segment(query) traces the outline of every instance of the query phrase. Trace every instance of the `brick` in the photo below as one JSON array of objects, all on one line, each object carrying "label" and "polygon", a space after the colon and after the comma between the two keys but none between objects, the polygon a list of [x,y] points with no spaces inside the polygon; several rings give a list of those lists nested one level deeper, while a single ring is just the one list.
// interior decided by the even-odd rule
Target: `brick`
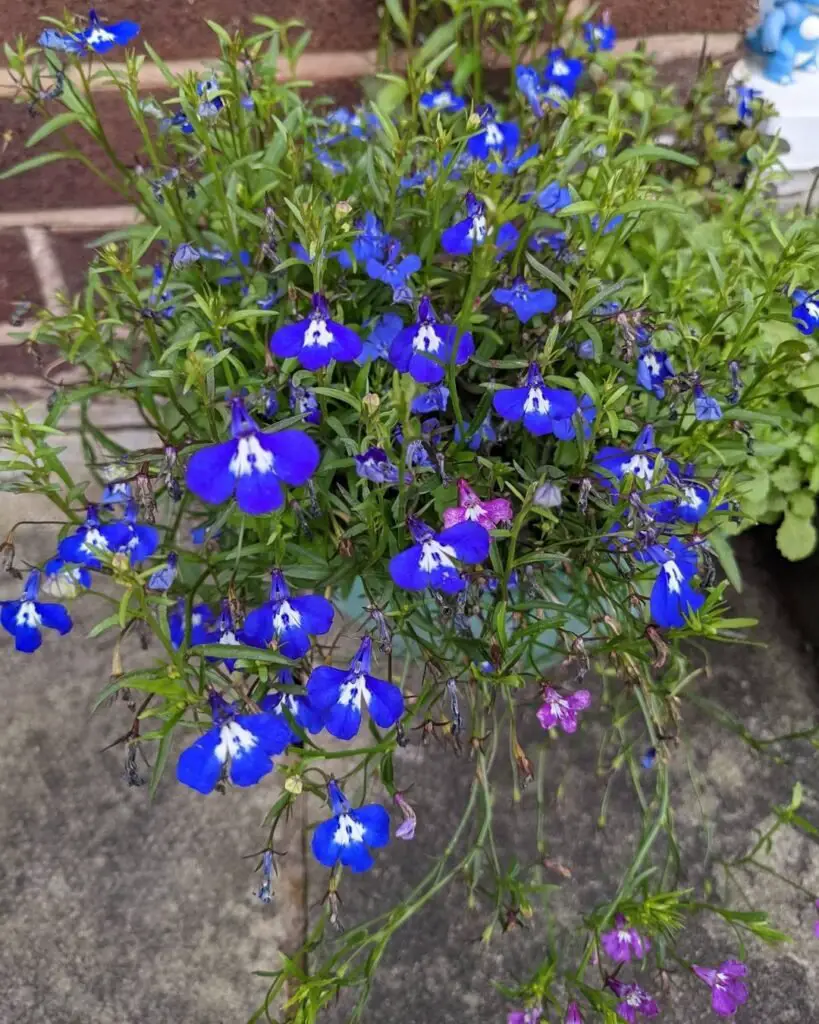
[{"label": "brick", "polygon": [[643,0],[607,0],[605,6],[609,9],[611,20],[621,37],[629,37],[671,33],[698,32],[733,32],[742,31],[748,23],[748,0],[698,0],[692,3],[679,2],[679,0],[653,0],[648,4]]}]

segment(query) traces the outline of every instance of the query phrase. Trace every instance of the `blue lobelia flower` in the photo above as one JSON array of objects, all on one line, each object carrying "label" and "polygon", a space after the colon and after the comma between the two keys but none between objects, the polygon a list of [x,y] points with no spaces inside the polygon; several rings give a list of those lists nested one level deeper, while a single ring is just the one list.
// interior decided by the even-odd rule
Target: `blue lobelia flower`
[{"label": "blue lobelia flower", "polygon": [[90,49],[97,53],[106,53],[116,46],[125,46],[139,33],[140,28],[137,23],[130,21],[122,21],[103,25],[93,9],[89,13],[89,25],[87,29],[67,35],[51,28],[45,29],[39,38],[40,46],[72,53],[82,53]]},{"label": "blue lobelia flower", "polygon": [[579,359],[592,360],[595,358],[595,347],[593,339],[585,339],[576,345],[576,353]]},{"label": "blue lobelia flower", "polygon": [[563,231],[555,231],[551,229],[541,229],[534,233],[527,242],[527,246],[531,251],[538,252],[548,248],[560,259],[566,262],[571,261],[572,255],[569,250],[567,233]]},{"label": "blue lobelia flower", "polygon": [[693,588],[691,581],[697,571],[697,559],[696,552],[683,544],[679,538],[673,536],[664,548],[660,548],[656,558],[660,561],[660,568],[650,595],[650,606],[652,621],[663,628],[682,628],[685,624],[685,616],[701,608],[705,602],[705,596]]},{"label": "blue lobelia flower", "polygon": [[362,641],[347,670],[322,665],[314,669],[307,682],[307,694],[312,706],[321,712],[324,725],[330,734],[340,739],[352,739],[359,732],[362,716],[362,703],[366,706],[374,723],[382,729],[391,728],[400,718],[404,709],[404,700],[400,689],[392,683],[370,675],[372,640],[368,635]]},{"label": "blue lobelia flower", "polygon": [[347,170],[347,165],[342,161],[338,160],[331,156],[327,149],[317,144],[313,148],[312,153],[317,162],[327,169],[334,175],[344,174]]},{"label": "blue lobelia flower", "polygon": [[156,591],[167,591],[171,586],[176,577],[178,568],[178,555],[174,552],[170,552],[167,557],[167,562],[154,571],[148,581],[147,587],[151,590]]},{"label": "blue lobelia flower", "polygon": [[224,106],[224,101],[220,93],[220,86],[217,80],[211,77],[196,83],[196,91],[200,99],[197,110],[199,117],[207,119],[216,117]]},{"label": "blue lobelia flower", "polygon": [[763,98],[763,94],[758,90],[743,84],[738,84],[735,89],[737,115],[742,121],[747,123],[752,120],[755,112],[754,102]]},{"label": "blue lobelia flower", "polygon": [[345,269],[350,269],[353,265],[353,257],[360,263],[365,263],[371,259],[383,261],[386,255],[388,245],[392,240],[384,230],[381,221],[374,213],[367,211],[363,219],[355,223],[356,235],[351,245],[352,257],[348,250],[341,250],[333,254],[341,266]]},{"label": "blue lobelia flower", "polygon": [[332,359],[342,362],[355,360],[361,353],[362,343],[358,335],[349,328],[330,319],[327,303],[322,294],[314,293],[313,298],[313,312],[306,320],[280,327],[270,339],[270,348],[273,354],[282,358],[296,357],[304,368],[313,371],[328,365]]},{"label": "blue lobelia flower", "polygon": [[231,400],[231,440],[202,448],[194,453],[189,460],[186,473],[186,485],[200,500],[212,504],[222,504],[235,493],[239,509],[250,515],[266,514],[280,508],[284,502],[283,483],[298,487],[307,482],[318,466],[320,454],[315,442],[300,430],[288,430],[272,433],[260,432],[247,412],[242,398],[236,397]]},{"label": "blue lobelia flower", "polygon": [[[491,234],[492,230],[487,224],[484,205],[469,191],[465,198],[467,210],[467,217],[444,230],[441,237],[442,246],[449,255],[469,255],[475,247],[483,244]],[[518,237],[517,229],[510,221],[500,227],[496,236],[496,246],[501,253],[506,252],[515,247]]]},{"label": "blue lobelia flower", "polygon": [[258,608],[248,613],[244,625],[244,631],[258,646],[269,646],[274,643],[277,650],[285,657],[293,659],[301,658],[310,648],[310,637],[324,634],[332,627],[334,612],[332,604],[321,595],[313,594],[292,597],[281,570],[273,570],[271,577],[270,600]]},{"label": "blue lobelia flower", "polygon": [[498,161],[492,161],[487,164],[487,170],[491,173],[502,173],[508,176],[512,176],[518,172],[523,166],[538,155],[539,149],[539,145],[534,143],[518,153],[509,153],[502,155]]},{"label": "blue lobelia flower", "polygon": [[43,569],[42,590],[51,596],[65,600],[76,597],[81,589],[89,589],[91,585],[91,575],[87,568],[76,565],[69,564],[61,558],[55,557],[47,562]]},{"label": "blue lobelia flower", "polygon": [[695,417],[698,421],[707,422],[715,422],[722,419],[722,410],[718,401],[713,397],[708,395],[702,387],[699,386],[695,388],[694,397],[694,405]]},{"label": "blue lobelia flower", "polygon": [[164,132],[172,128],[178,128],[185,134],[193,134],[194,128],[186,114],[181,109],[169,117],[163,118],[160,123],[160,130]]},{"label": "blue lobelia flower", "polygon": [[299,385],[294,384],[291,378],[289,390],[289,404],[292,411],[302,416],[305,423],[316,424],[321,423],[321,410],[314,391]]},{"label": "blue lobelia flower", "polygon": [[443,412],[447,409],[449,397],[449,389],[444,385],[436,385],[428,388],[425,392],[418,395],[412,400],[411,407],[411,412],[415,414],[424,414],[439,411]]},{"label": "blue lobelia flower", "polygon": [[429,587],[447,594],[462,592],[467,586],[456,565],[456,561],[471,564],[483,561],[489,553],[490,533],[475,522],[465,522],[436,533],[420,520],[411,516],[406,520],[414,545],[394,556],[389,563],[390,574],[395,584],[406,590],[417,591]]},{"label": "blue lobelia flower", "polygon": [[316,827],[311,844],[313,853],[319,863],[331,868],[340,863],[356,874],[369,870],[375,863],[369,849],[386,846],[389,841],[390,822],[388,812],[379,804],[370,804],[356,809],[352,808],[335,781],[329,781],[328,794],[333,816]]},{"label": "blue lobelia flower", "polygon": [[127,503],[124,521],[128,531],[127,537],[118,550],[128,555],[129,560],[132,565],[152,556],[155,552],[159,545],[159,532],[155,527],[137,523],[138,507],[134,500]]},{"label": "blue lobelia flower", "polygon": [[544,83],[546,94],[550,99],[559,101],[571,98],[574,94],[580,77],[583,71],[583,63],[579,59],[567,57],[563,48],[555,48],[548,53],[544,72]]},{"label": "blue lobelia flower", "polygon": [[362,351],[356,361],[361,364],[371,361],[376,361],[380,359],[388,360],[390,346],[397,335],[404,325],[401,317],[393,313],[387,313],[378,317],[368,338],[363,342]]},{"label": "blue lobelia flower", "polygon": [[[315,734],[323,730],[323,719],[321,714],[311,703],[306,693],[294,693],[275,691],[267,694],[259,703],[260,710],[279,716],[282,724],[288,731],[288,744],[302,745],[301,735],[293,729],[287,717],[288,713],[301,730]],[[296,682],[290,669],[281,669],[278,674],[279,682],[284,685],[295,686]]]},{"label": "blue lobelia flower", "polygon": [[161,289],[166,276],[162,264],[156,263],[153,268],[152,277],[152,290],[146,307],[142,310],[142,314],[152,320],[165,319],[171,319],[175,311],[171,291]]},{"label": "blue lobelia flower", "polygon": [[371,279],[383,282],[395,289],[404,285],[409,277],[420,269],[422,262],[416,254],[410,254],[400,259],[401,245],[397,240],[392,240],[388,243],[386,256],[383,262],[372,257],[368,258],[366,262],[366,272]]},{"label": "blue lobelia flower", "polygon": [[[211,610],[204,604],[193,605],[191,610],[190,633],[188,644],[192,646],[208,643],[214,621],[214,616]],[[168,615],[169,634],[173,645],[177,649],[182,645],[185,638],[185,630],[186,616],[185,601],[180,599]]]},{"label": "blue lobelia flower", "polygon": [[413,306],[415,301],[415,294],[412,288],[406,284],[399,284],[393,288],[393,293],[392,298],[394,304],[405,304]]},{"label": "blue lobelia flower", "polygon": [[99,569],[102,565],[99,555],[112,555],[121,549],[130,540],[130,532],[126,523],[118,522],[101,525],[96,507],[91,505],[87,508],[85,524],[74,533],[61,540],[58,545],[58,556],[66,562],[82,565],[90,569]]},{"label": "blue lobelia flower", "polygon": [[102,496],[100,500],[100,504],[107,507],[120,504],[125,505],[132,499],[132,490],[131,483],[127,480],[115,480],[105,486]]},{"label": "blue lobelia flower", "polygon": [[[354,459],[356,471],[359,476],[376,484],[397,484],[400,477],[398,467],[392,463],[383,449],[378,447],[371,447],[362,454],[355,454]],[[405,474],[405,480],[409,483],[412,479],[411,474]]]},{"label": "blue lobelia flower", "polygon": [[528,286],[523,278],[517,278],[511,289],[495,289],[492,294],[493,299],[500,304],[508,306],[512,308],[520,321],[526,323],[538,314],[547,314],[553,310],[557,301],[555,293],[547,289],[533,290]]},{"label": "blue lobelia flower", "polygon": [[201,251],[191,243],[187,242],[183,242],[177,247],[172,258],[172,265],[174,269],[181,269],[198,261],[201,257]]},{"label": "blue lobelia flower", "polygon": [[568,188],[556,181],[552,181],[543,190],[536,195],[536,202],[540,209],[551,214],[555,214],[573,202],[572,197]]},{"label": "blue lobelia flower", "polygon": [[436,90],[431,90],[422,94],[418,105],[427,110],[450,113],[458,113],[466,107],[466,100],[454,93],[451,83]]},{"label": "blue lobelia flower", "polygon": [[226,649],[223,655],[208,655],[208,661],[222,661],[228,672],[233,672],[237,658],[230,656],[230,648],[242,645],[261,647],[261,643],[257,637],[249,635],[245,630],[236,628],[230,606],[230,602],[223,598],[221,612],[215,630],[208,633],[201,642],[208,644],[220,644]]},{"label": "blue lobelia flower", "polygon": [[543,88],[540,75],[534,67],[527,65],[517,65],[515,70],[516,86],[529,103],[532,110],[536,117],[543,117]]},{"label": "blue lobelia flower", "polygon": [[612,491],[616,489],[608,476],[613,476],[620,483],[628,474],[647,485],[652,482],[657,458],[661,453],[659,448],[655,446],[654,429],[648,424],[639,434],[632,449],[623,449],[609,446],[601,448],[595,456],[594,465],[605,472],[606,476],[601,475],[601,483]]},{"label": "blue lobelia flower", "polygon": [[675,373],[670,358],[666,352],[647,345],[641,350],[637,360],[637,383],[646,390],[650,391],[659,399],[663,398],[665,394],[664,382],[674,377]]},{"label": "blue lobelia flower", "polygon": [[[464,423],[464,432],[463,436],[469,437],[468,446],[470,450],[477,451],[483,442],[493,443],[497,439],[497,435],[491,423],[491,419],[488,415],[477,430],[470,435],[470,422],[465,420]],[[456,442],[460,442],[462,437],[460,427],[456,424],[453,437]]]},{"label": "blue lobelia flower", "polygon": [[524,427],[531,433],[538,436],[554,432],[556,420],[571,420],[578,408],[577,398],[569,390],[547,388],[536,363],[532,363],[529,368],[525,386],[496,392],[493,398],[493,405],[497,413],[504,419],[512,421],[522,420]]},{"label": "blue lobelia flower", "polygon": [[72,629],[72,620],[67,610],[61,604],[38,602],[37,598],[40,581],[40,571],[35,569],[30,572],[25,582],[21,599],[0,602],[0,623],[6,631],[14,637],[16,650],[25,653],[34,653],[42,644],[41,627],[57,630],[63,636]]},{"label": "blue lobelia flower", "polygon": [[[576,436],[576,430],[574,417],[561,417],[553,414],[553,422],[552,427],[554,435],[561,440],[573,440]],[[591,424],[596,418],[596,409],[590,396],[584,394],[579,403],[579,409],[582,417],[584,434],[587,438],[591,436]]]},{"label": "blue lobelia flower", "polygon": [[609,22],[605,12],[600,23],[588,21],[583,24],[583,35],[590,53],[594,53],[598,51],[608,51],[613,49],[617,35],[615,28]]},{"label": "blue lobelia flower", "polygon": [[288,732],[277,717],[268,713],[238,714],[238,706],[229,704],[215,692],[209,695],[213,727],[180,754],[177,764],[177,780],[203,794],[211,793],[227,769],[232,784],[245,787],[253,785],[272,771],[272,758],[286,749]]},{"label": "blue lobelia flower", "polygon": [[797,289],[792,294],[791,298],[795,303],[792,313],[793,320],[799,331],[805,335],[811,335],[819,325],[819,302],[816,298],[819,292],[809,293],[801,289]]},{"label": "blue lobelia flower", "polygon": [[[623,215],[617,214],[605,223],[602,227],[602,234],[607,235],[614,231],[622,223],[624,219]],[[591,217],[591,225],[592,229],[596,234],[601,226],[601,220],[600,215],[596,214]]]},{"label": "blue lobelia flower", "polygon": [[411,440],[407,445],[406,450],[406,464],[413,469],[435,469],[437,468],[428,451],[425,441],[420,439]]},{"label": "blue lobelia flower", "polygon": [[467,151],[472,157],[479,160],[485,160],[492,154],[498,155],[512,153],[516,150],[520,137],[520,128],[515,122],[498,122],[495,118],[495,111],[491,106],[487,105],[482,108],[481,113],[482,130],[467,142]]},{"label": "blue lobelia flower", "polygon": [[[392,343],[389,353],[389,361],[401,372],[409,372],[418,383],[436,384],[443,379],[446,367],[450,362],[457,335],[457,326],[437,322],[428,297],[424,297],[419,305],[418,322],[400,331]],[[458,337],[455,355],[455,366],[465,365],[474,352],[474,342],[471,334],[467,332]]]},{"label": "blue lobelia flower", "polygon": [[[654,503],[652,509],[655,521],[667,523],[679,521],[693,524],[699,522],[709,510],[713,495],[710,487],[692,478],[693,467],[687,474],[674,481],[668,480],[669,483],[679,483],[681,493],[679,497],[669,499]],[[722,511],[729,507],[726,503],[717,508]]]}]

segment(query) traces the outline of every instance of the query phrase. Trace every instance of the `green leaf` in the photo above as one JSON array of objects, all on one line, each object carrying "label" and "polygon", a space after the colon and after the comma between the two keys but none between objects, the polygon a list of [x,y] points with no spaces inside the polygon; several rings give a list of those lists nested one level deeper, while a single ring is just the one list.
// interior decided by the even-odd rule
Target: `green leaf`
[{"label": "green leaf", "polygon": [[771,481],[777,490],[786,494],[790,493],[799,489],[802,483],[802,475],[798,468],[790,462],[777,468],[771,475]]},{"label": "green leaf", "polygon": [[429,36],[419,52],[416,59],[417,63],[423,68],[441,53],[445,49],[455,42],[460,22],[460,18],[454,18],[438,26]]},{"label": "green leaf", "polygon": [[53,133],[73,123],[81,122],[83,119],[81,115],[71,111],[61,113],[50,119],[40,126],[30,137],[26,143],[26,149],[35,145]]},{"label": "green leaf", "polygon": [[789,501],[789,509],[795,517],[813,520],[816,512],[816,500],[814,496],[806,491],[802,490],[790,496]]},{"label": "green leaf", "polygon": [[741,593],[743,588],[741,573],[730,543],[724,534],[720,530],[716,530],[711,533],[709,539],[711,546],[732,586],[737,592]]},{"label": "green leaf", "polygon": [[795,561],[803,559],[810,555],[815,550],[817,543],[817,535],[816,530],[811,520],[799,517],[787,511],[776,534],[777,546],[782,555],[790,561]]},{"label": "green leaf", "polygon": [[396,27],[406,42],[410,43],[410,27],[401,5],[401,0],[385,0],[385,6]]},{"label": "green leaf", "polygon": [[638,159],[644,159],[650,161],[666,161],[678,163],[690,167],[697,167],[699,160],[666,147],[657,145],[646,144],[628,148],[621,153],[611,162],[615,165],[620,165]]},{"label": "green leaf", "polygon": [[391,81],[379,90],[375,100],[375,103],[379,110],[386,114],[390,114],[403,103],[406,98],[408,91],[407,83],[403,80],[399,81]]},{"label": "green leaf", "polygon": [[17,175],[28,172],[42,166],[62,160],[72,159],[73,154],[67,151],[53,151],[44,153],[18,164],[6,171],[0,174],[0,180],[6,180]]}]

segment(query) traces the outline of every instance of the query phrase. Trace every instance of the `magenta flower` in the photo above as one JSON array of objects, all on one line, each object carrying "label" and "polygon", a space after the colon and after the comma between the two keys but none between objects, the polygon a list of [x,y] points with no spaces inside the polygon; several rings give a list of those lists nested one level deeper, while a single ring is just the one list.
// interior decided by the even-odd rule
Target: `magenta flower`
[{"label": "magenta flower", "polygon": [[514,516],[511,503],[505,498],[492,499],[488,501],[481,501],[476,493],[470,486],[464,478],[457,480],[459,506],[444,510],[443,520],[445,528],[457,525],[465,521],[476,522],[487,530],[491,530],[503,522],[510,522]]},{"label": "magenta flower", "polygon": [[566,1014],[564,1024],[584,1024],[584,1019],[581,1013],[577,1002],[573,1001],[568,1005]]},{"label": "magenta flower", "polygon": [[412,840],[415,836],[417,817],[413,807],[408,803],[400,793],[396,793],[394,797],[394,801],[401,811],[403,816],[403,821],[395,831],[395,837],[404,840]]},{"label": "magenta flower", "polygon": [[614,978],[609,978],[606,983],[620,1001],[616,1008],[617,1016],[631,1024],[636,1024],[638,1013],[648,1017],[656,1017],[659,1013],[658,1004],[637,983],[626,983]]},{"label": "magenta flower", "polygon": [[618,963],[630,961],[631,959],[640,960],[646,955],[651,947],[649,940],[641,936],[635,928],[628,926],[625,917],[621,914],[617,914],[615,918],[615,926],[613,930],[601,934],[601,941],[605,951],[611,959]]},{"label": "magenta flower", "polygon": [[521,1010],[509,1012],[507,1016],[507,1024],[539,1024],[543,1011],[539,1008],[532,1008],[528,1010]]},{"label": "magenta flower", "polygon": [[728,959],[715,969],[692,965],[693,972],[712,989],[712,1008],[717,1015],[724,1017],[733,1016],[740,1005],[744,1004],[748,998],[747,986],[739,979],[747,975],[747,967],[743,962]]},{"label": "magenta flower", "polygon": [[537,712],[537,717],[543,729],[550,729],[559,726],[566,733],[574,733],[577,728],[577,713],[589,707],[591,703],[591,695],[589,691],[584,689],[564,696],[551,686],[546,686],[543,691],[544,703]]}]

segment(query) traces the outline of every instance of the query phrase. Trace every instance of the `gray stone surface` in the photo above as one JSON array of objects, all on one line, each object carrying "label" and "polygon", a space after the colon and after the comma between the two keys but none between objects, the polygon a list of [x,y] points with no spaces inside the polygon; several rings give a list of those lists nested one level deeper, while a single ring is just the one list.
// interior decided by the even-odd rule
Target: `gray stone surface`
[{"label": "gray stone surface", "polygon": [[[276,967],[278,948],[291,949],[301,941],[302,869],[299,833],[294,829],[276,845],[287,850],[274,904],[263,906],[254,896],[256,859],[243,859],[264,845],[260,822],[278,794],[271,777],[252,790],[203,797],[175,784],[172,758],[154,801],[145,788],[129,788],[124,781],[122,748],[100,753],[101,749],[128,729],[132,717],[122,701],[89,717],[91,703],[110,673],[113,639],[85,640],[88,629],[100,618],[90,597],[74,607],[75,631],[63,638],[50,633],[37,656],[17,655],[3,639],[3,711],[0,720],[0,1023],[7,1024],[229,1024],[245,1021],[263,997],[266,985],[250,971]],[[20,555],[32,561],[46,554],[51,543],[46,528],[19,531]],[[0,494],[0,533],[19,515],[20,499]],[[126,669],[147,657],[132,644],[125,649]],[[0,599],[16,595],[19,585],[5,576],[0,583]],[[27,516],[46,519],[48,508],[26,499]]]}]

